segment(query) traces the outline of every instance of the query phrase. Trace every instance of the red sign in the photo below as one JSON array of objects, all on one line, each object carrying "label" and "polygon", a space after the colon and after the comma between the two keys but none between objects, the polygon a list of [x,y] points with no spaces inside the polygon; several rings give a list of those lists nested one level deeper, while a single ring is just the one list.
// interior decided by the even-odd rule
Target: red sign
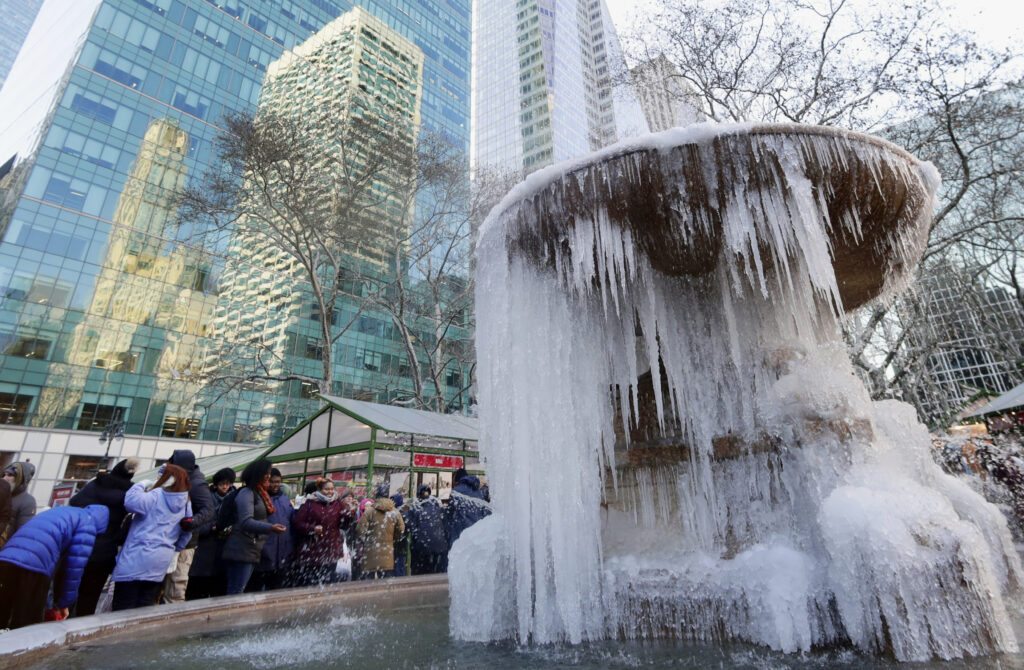
[{"label": "red sign", "polygon": [[50,503],[50,507],[63,506],[67,506],[70,499],[73,495],[75,490],[75,484],[63,485],[55,487],[52,491]]},{"label": "red sign", "polygon": [[415,467],[443,469],[448,469],[452,470],[462,468],[463,466],[463,457],[440,455],[415,453],[413,461]]}]

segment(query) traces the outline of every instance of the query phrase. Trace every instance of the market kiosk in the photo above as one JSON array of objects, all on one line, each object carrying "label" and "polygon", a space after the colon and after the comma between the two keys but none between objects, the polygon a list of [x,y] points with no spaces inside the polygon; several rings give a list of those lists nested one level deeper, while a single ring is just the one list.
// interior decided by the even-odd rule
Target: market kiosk
[{"label": "market kiosk", "polygon": [[353,487],[357,496],[370,495],[377,485],[388,483],[391,494],[413,495],[420,484],[429,484],[434,495],[446,499],[452,486],[451,478],[454,471],[461,467],[484,480],[478,449],[478,419],[353,400],[320,394],[326,405],[267,451],[265,455],[282,473],[284,480],[300,492],[306,481],[326,476],[341,485]]}]

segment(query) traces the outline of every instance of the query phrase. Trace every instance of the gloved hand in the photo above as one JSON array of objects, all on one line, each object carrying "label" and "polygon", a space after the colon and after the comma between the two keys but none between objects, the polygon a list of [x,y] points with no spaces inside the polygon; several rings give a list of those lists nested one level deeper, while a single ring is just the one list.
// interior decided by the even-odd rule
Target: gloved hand
[{"label": "gloved hand", "polygon": [[179,522],[182,529],[186,531],[190,531],[194,529],[193,517],[189,516],[190,517],[185,517]]},{"label": "gloved hand", "polygon": [[143,485],[144,490],[149,491],[155,483],[155,480],[142,480],[135,483]]}]

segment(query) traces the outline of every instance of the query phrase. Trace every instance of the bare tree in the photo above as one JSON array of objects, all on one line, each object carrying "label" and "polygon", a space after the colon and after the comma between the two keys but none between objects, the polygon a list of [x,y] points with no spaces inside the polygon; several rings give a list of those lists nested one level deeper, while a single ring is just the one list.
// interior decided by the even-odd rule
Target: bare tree
[{"label": "bare tree", "polygon": [[[633,61],[645,61],[664,54],[682,85],[665,89],[686,91],[686,104],[699,105],[698,113],[717,121],[786,121],[840,126],[883,135],[937,166],[944,180],[932,225],[929,245],[919,271],[924,286],[937,284],[953,267],[969,273],[969,281],[957,276],[956,283],[976,297],[964,300],[982,310],[992,289],[1005,287],[1019,297],[1022,226],[1021,180],[1024,175],[1024,119],[1018,57],[980,46],[974,38],[948,23],[947,14],[937,2],[867,5],[845,0],[749,0],[711,5],[695,0],[663,0],[659,11],[625,40]],[[935,419],[935,399],[949,393],[931,380],[931,365],[951,342],[927,336],[928,291],[921,291],[893,303],[875,303],[851,316],[845,333],[853,359],[877,397],[897,396],[915,403],[923,419]],[[1020,357],[1019,347],[993,336],[986,347],[1012,369]]]},{"label": "bare tree", "polygon": [[[353,114],[343,121],[262,113],[255,117],[229,117],[217,142],[219,161],[203,182],[187,187],[180,195],[180,225],[207,245],[226,250],[229,265],[220,282],[221,309],[214,321],[214,351],[208,352],[204,381],[216,398],[241,389],[273,391],[286,382],[301,383],[305,394],[334,392],[342,338],[369,318],[389,320],[408,355],[408,365],[396,366],[391,382],[382,382],[382,392],[406,386],[418,405],[443,410],[448,370],[465,362],[452,359],[453,341],[467,338],[467,326],[451,315],[471,312],[461,305],[469,291],[441,291],[443,277],[467,277],[468,233],[465,160],[442,140],[411,141],[412,133],[371,114]],[[297,334],[294,324],[301,314],[316,326],[316,337]],[[255,307],[249,292],[253,286],[263,286]],[[318,362],[317,372],[304,367],[303,358]],[[381,366],[368,361],[364,367],[373,371]]]}]

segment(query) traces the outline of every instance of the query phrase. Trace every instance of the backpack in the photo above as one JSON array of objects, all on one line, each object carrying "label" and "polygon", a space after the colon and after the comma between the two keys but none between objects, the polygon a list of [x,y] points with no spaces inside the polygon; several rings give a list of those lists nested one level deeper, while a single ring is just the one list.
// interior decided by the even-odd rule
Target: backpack
[{"label": "backpack", "polygon": [[225,539],[231,532],[233,526],[237,519],[237,508],[235,504],[235,499],[240,489],[236,488],[230,491],[222,501],[217,517],[216,525],[218,536]]}]

